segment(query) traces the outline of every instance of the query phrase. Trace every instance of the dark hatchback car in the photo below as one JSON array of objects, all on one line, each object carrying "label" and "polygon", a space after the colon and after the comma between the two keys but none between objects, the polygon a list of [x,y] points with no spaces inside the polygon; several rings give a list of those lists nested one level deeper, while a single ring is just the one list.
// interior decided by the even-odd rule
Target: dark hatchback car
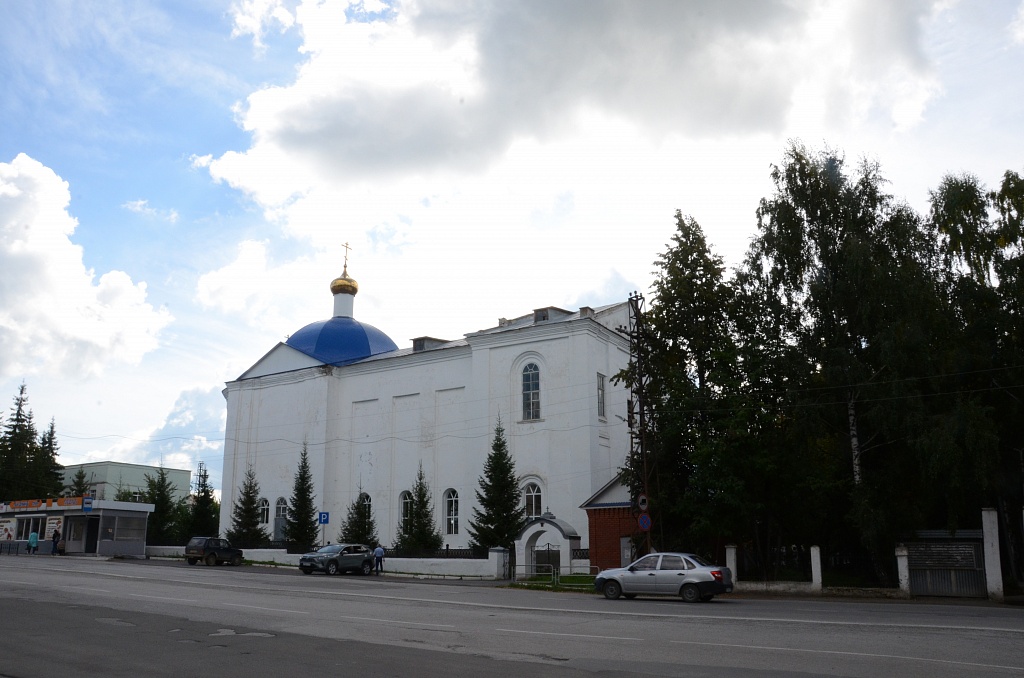
[{"label": "dark hatchback car", "polygon": [[185,548],[185,556],[188,563],[194,565],[201,561],[210,566],[226,563],[237,566],[243,564],[243,550],[232,547],[226,539],[207,537],[192,537]]},{"label": "dark hatchback car", "polygon": [[369,575],[373,570],[373,550],[368,546],[361,544],[329,544],[313,552],[307,553],[301,556],[299,562],[299,569],[305,574],[310,574],[315,571],[322,571],[329,575],[333,575],[348,571],[360,572],[364,575]]}]

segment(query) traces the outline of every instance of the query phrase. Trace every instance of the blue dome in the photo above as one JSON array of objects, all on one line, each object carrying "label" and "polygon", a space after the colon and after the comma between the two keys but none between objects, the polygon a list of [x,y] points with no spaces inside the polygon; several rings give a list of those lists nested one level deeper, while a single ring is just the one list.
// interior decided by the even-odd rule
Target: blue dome
[{"label": "blue dome", "polygon": [[315,322],[305,326],[290,336],[285,344],[326,364],[343,365],[355,362],[371,356],[397,350],[396,344],[384,333],[371,325],[360,322],[350,317],[334,317],[328,320]]}]

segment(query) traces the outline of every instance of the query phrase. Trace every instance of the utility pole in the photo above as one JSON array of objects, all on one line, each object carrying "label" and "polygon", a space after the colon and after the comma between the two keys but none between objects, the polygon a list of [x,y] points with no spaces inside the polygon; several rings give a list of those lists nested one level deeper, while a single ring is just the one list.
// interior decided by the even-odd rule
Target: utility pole
[{"label": "utility pole", "polygon": [[[641,494],[646,501],[648,494],[649,475],[647,430],[648,432],[650,400],[648,396],[649,379],[647,331],[644,320],[644,299],[642,294],[635,292],[629,297],[629,327],[619,327],[618,331],[628,337],[630,349],[630,398],[627,403],[627,423],[629,427],[631,440],[630,465],[634,472],[640,470],[639,484],[635,477],[630,484],[631,498],[634,507],[639,507]],[[638,518],[647,522],[645,532],[647,553],[654,552],[651,533],[652,515],[644,515],[652,512],[648,505],[637,512]]]}]

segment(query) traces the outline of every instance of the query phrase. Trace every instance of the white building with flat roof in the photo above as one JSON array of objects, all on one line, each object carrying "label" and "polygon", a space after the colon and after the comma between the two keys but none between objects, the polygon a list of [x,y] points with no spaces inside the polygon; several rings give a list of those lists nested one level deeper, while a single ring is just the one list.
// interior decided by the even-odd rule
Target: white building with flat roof
[{"label": "white building with flat roof", "polygon": [[[146,475],[155,478],[161,469],[153,466],[113,461],[102,461],[67,465],[63,469],[63,483],[65,490],[70,488],[78,471],[85,471],[85,479],[89,486],[91,496],[95,499],[113,501],[119,490],[123,489],[129,491],[134,502],[141,502],[147,488]],[[165,468],[168,478],[174,489],[172,496],[175,502],[190,494],[191,470]]]}]

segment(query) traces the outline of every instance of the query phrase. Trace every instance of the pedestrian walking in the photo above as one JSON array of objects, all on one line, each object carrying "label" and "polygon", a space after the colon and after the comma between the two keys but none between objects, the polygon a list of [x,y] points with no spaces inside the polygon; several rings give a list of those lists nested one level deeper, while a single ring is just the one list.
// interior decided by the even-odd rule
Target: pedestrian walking
[{"label": "pedestrian walking", "polygon": [[30,534],[28,540],[28,552],[30,555],[35,554],[38,548],[39,536],[37,531],[33,530]]},{"label": "pedestrian walking", "polygon": [[383,571],[383,564],[385,552],[382,546],[379,543],[374,551],[375,571],[376,575],[380,575]]},{"label": "pedestrian walking", "polygon": [[55,557],[58,553],[58,543],[60,539],[60,535],[59,531],[55,529],[52,535],[52,546],[51,555]]}]

